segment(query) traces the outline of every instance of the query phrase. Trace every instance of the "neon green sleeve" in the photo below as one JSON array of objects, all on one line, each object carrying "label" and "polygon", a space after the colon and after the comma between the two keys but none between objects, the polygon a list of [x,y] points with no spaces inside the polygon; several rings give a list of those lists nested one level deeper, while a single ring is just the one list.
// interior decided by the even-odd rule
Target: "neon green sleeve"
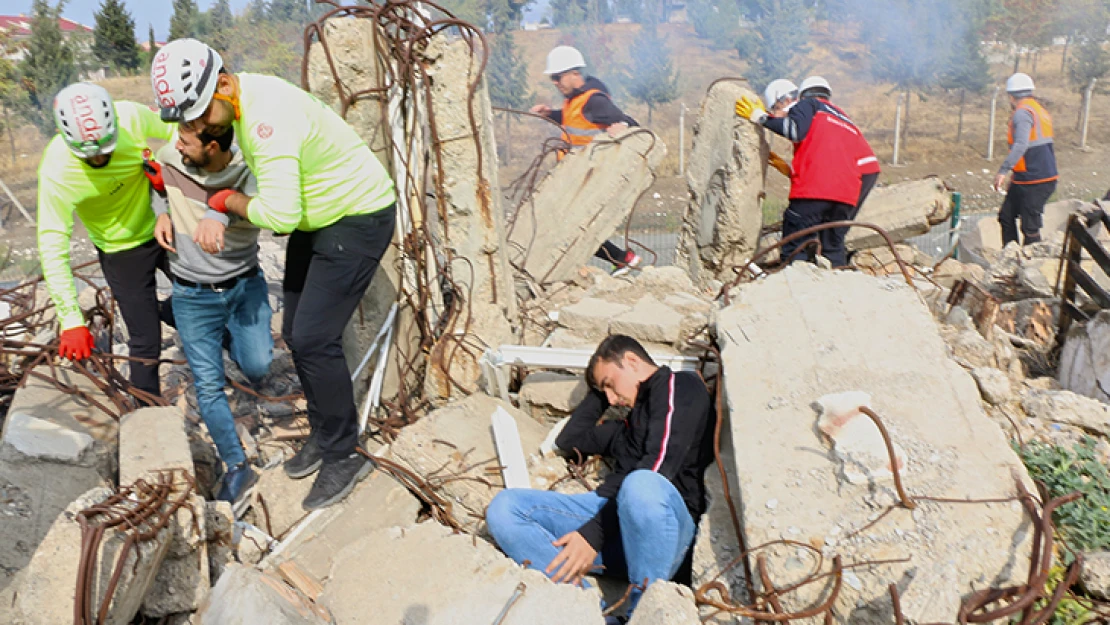
[{"label": "neon green sleeve", "polygon": [[145,106],[137,105],[135,108],[138,114],[141,126],[141,131],[138,136],[148,139],[154,138],[168,141],[173,137],[175,126],[161,121],[160,114]]},{"label": "neon green sleeve", "polygon": [[264,140],[256,139],[253,129],[249,138],[254,156],[252,170],[257,180],[258,194],[250,200],[247,211],[249,221],[260,227],[266,228],[278,233],[290,233],[298,227],[303,217],[303,204],[301,192],[300,143],[297,137],[289,130],[295,126],[287,125],[279,131],[275,131]]},{"label": "neon green sleeve", "polygon": [[57,185],[44,176],[39,177],[37,226],[39,254],[44,280],[55,307],[61,330],[65,330],[84,325],[85,321],[79,306],[70,263],[70,242],[73,226],[73,206],[65,200]]}]

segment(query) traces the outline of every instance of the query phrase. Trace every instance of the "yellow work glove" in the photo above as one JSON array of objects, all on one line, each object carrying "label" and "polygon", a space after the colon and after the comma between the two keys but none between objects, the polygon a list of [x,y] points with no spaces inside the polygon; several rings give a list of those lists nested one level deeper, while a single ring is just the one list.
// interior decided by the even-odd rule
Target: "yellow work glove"
[{"label": "yellow work glove", "polygon": [[785,176],[789,178],[791,175],[791,165],[788,163],[780,156],[777,153],[773,152],[769,152],[768,163],[769,165],[777,170]]},{"label": "yellow work glove", "polygon": [[767,118],[767,114],[763,104],[760,100],[750,98],[745,96],[736,102],[735,109],[737,115],[757,124],[761,124]]}]

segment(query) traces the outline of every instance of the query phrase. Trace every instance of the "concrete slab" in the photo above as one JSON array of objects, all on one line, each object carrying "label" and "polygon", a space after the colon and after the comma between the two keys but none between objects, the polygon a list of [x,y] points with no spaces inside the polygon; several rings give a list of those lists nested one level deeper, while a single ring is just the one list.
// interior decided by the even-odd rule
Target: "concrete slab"
[{"label": "concrete slab", "polygon": [[628,335],[642,342],[651,342],[675,345],[681,344],[683,338],[682,333],[684,317],[669,306],[650,295],[645,295],[637,301],[631,310],[620,315],[613,319],[609,327],[611,333]]},{"label": "concrete slab", "polygon": [[521,408],[535,419],[544,420],[556,420],[570,414],[586,395],[588,391],[584,376],[550,371],[539,371],[529,374],[523,381],[518,397]]},{"label": "concrete slab", "polygon": [[[866,200],[857,216],[856,221],[876,224],[886,230],[895,242],[914,236],[928,233],[932,226],[948,219],[951,211],[951,193],[939,178],[929,178],[922,180],[902,182],[875,188]],[[849,250],[859,250],[886,245],[885,240],[873,230],[862,228],[851,228],[846,239],[846,245]]]},{"label": "concrete slab", "polygon": [[701,622],[691,589],[685,586],[665,581],[656,581],[645,592],[627,625],[700,625]]},{"label": "concrete slab", "polygon": [[1084,396],[1093,398],[1105,403],[1110,403],[1110,310],[1100,312],[1084,325],[1073,324],[1067,334],[1061,354],[1057,378],[1062,387]]},{"label": "concrete slab", "polygon": [[762,130],[735,114],[735,102],[742,97],[758,98],[746,80],[722,80],[711,85],[702,100],[694,131],[693,146],[688,158],[686,177],[690,198],[685,211],[676,252],[676,265],[687,270],[697,283],[703,283],[711,279],[730,281],[734,276],[730,267],[742,264],[756,250],[762,225],[762,197],[769,147]]},{"label": "concrete slab", "polygon": [[608,334],[610,322],[616,317],[631,310],[631,306],[588,296],[577,303],[560,309],[559,314],[559,324],[583,336],[604,336]]},{"label": "concrete slab", "polygon": [[[851,272],[833,272],[796,264],[782,272],[741,288],[735,304],[719,313],[716,330],[722,345],[725,386],[731,418],[730,434],[743,508],[742,526],[749,546],[785,538],[820,546],[826,558],[839,553],[851,561],[909,558],[908,562],[853,570],[847,579],[835,607],[837,623],[889,625],[893,618],[886,584],[899,583],[904,611],[911,622],[954,621],[963,596],[976,589],[1024,582],[1031,548],[1028,522],[1018,504],[957,506],[920,502],[916,510],[897,509],[873,527],[850,539],[846,536],[897,500],[891,485],[882,483],[855,485],[837,479],[837,466],[827,439],[817,432],[814,402],[824,394],[852,390],[867,392],[895,442],[904,448],[908,462],[903,478],[911,495],[962,498],[996,498],[1016,495],[1014,476],[1031,482],[1000,428],[985,416],[973,378],[946,356],[946,348],[926,307],[911,288],[895,278],[878,279]],[[780,588],[805,576],[815,560],[797,547],[774,547],[766,551],[772,577]],[[792,611],[817,604],[828,590],[808,586],[784,602]]]},{"label": "concrete slab", "polygon": [[650,186],[654,179],[653,171],[663,159],[666,149],[662,141],[647,129],[634,128],[616,138],[599,137],[583,149],[570,154],[555,166],[539,184],[530,204],[519,208],[507,234],[510,250],[510,262],[541,284],[573,280],[579,268],[586,264],[603,241],[611,237],[626,220],[640,194]]},{"label": "concrete slab", "polygon": [[[476,533],[485,532],[484,514],[489,502],[504,487],[490,424],[490,417],[499,407],[505,409],[516,421],[525,457],[537,456],[548,429],[508,403],[479,393],[434,411],[403,430],[388,450],[389,457],[401,463],[432,483],[442,482],[441,492],[456,504],[454,517],[466,528]],[[539,484],[532,475],[534,487]]]},{"label": "concrete slab", "polygon": [[152,407],[137,410],[124,416],[120,422],[119,448],[120,460],[120,483],[126,485],[133,483],[145,474],[161,470],[182,469],[190,475],[195,475],[188,437],[186,433],[184,415],[177,407]]},{"label": "concrete slab", "polygon": [[[602,625],[600,595],[594,590],[585,590],[566,584],[556,585],[539,572],[523,569],[486,542],[458,534],[431,521],[410,527],[379,530],[368,533],[352,544],[338,557],[320,600],[333,614],[338,625],[354,625],[368,622],[368,609],[372,609],[374,623],[419,623],[423,625],[467,625],[493,623],[519,584],[524,584],[523,593],[500,622],[504,625]],[[388,566],[367,566],[367,562],[388,563]],[[367,596],[367,589],[373,589],[376,599]]]},{"label": "concrete slab", "polygon": [[209,599],[196,614],[196,622],[200,625],[253,625],[260,622],[269,625],[328,625],[332,622],[325,610],[316,605],[306,595],[289,586],[273,572],[262,572],[250,567],[232,564],[214,587]]}]

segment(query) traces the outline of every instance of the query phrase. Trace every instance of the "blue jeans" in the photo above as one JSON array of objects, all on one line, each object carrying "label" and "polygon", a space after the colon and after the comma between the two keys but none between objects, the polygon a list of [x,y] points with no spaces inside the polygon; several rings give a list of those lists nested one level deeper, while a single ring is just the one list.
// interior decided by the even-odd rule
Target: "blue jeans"
[{"label": "blue jeans", "polygon": [[269,304],[267,284],[260,273],[253,277],[239,280],[233,288],[219,291],[197,287],[188,287],[175,282],[173,289],[175,319],[185,354],[193,376],[199,410],[222,459],[228,467],[244,462],[246,458],[235,429],[234,419],[224,391],[226,380],[223,356],[223,340],[226,329],[231,335],[230,356],[253,383],[260,381],[268,372],[272,359],[271,309]]},{"label": "blue jeans", "polygon": [[[595,562],[595,566],[604,566],[607,575],[625,575],[630,582],[640,584],[657,580],[670,580],[678,570],[693,539],[696,527],[683,499],[672,483],[660,474],[647,470],[636,470],[626,477],[617,495],[620,536],[608,536]],[[564,535],[577,530],[596,515],[609,500],[592,493],[573,495],[528,489],[507,489],[497,495],[487,509],[486,519],[490,532],[505,553],[519,563],[528,562],[529,567],[543,572],[561,549],[551,544]],[[631,610],[638,602],[643,591],[635,588],[629,598]]]}]

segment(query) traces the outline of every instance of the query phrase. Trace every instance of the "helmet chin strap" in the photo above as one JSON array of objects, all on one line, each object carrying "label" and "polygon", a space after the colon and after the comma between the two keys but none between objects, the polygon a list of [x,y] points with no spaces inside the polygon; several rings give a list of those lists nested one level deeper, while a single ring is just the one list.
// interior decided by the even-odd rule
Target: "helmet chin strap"
[{"label": "helmet chin strap", "polygon": [[213,94],[213,99],[224,101],[230,104],[233,108],[235,121],[239,121],[241,117],[240,100],[240,96],[238,82],[233,75],[231,78],[231,82],[234,91],[232,96],[227,96],[217,92]]}]

